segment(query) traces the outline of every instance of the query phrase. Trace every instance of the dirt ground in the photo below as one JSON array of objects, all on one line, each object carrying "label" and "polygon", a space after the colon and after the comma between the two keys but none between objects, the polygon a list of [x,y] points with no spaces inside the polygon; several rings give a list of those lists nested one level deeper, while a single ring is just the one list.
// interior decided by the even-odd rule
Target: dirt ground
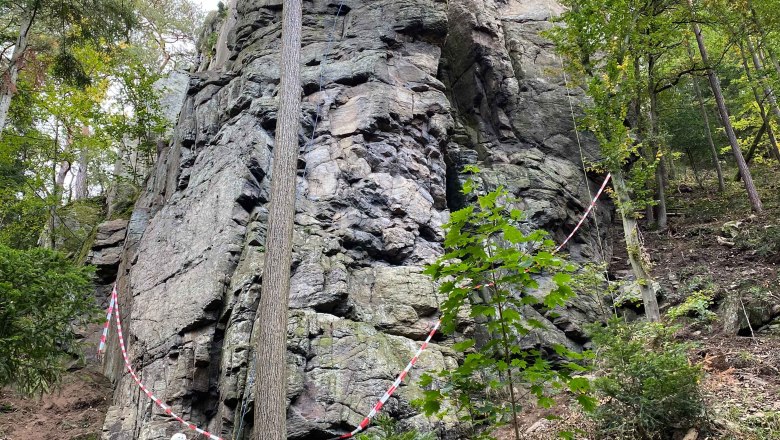
[{"label": "dirt ground", "polygon": [[[725,194],[718,193],[714,181],[704,188],[696,186],[691,179],[671,186],[668,195],[670,216],[668,229],[663,231],[643,231],[644,242],[653,264],[653,275],[662,287],[662,314],[685,299],[685,289],[694,277],[705,278],[716,292],[711,310],[722,315],[720,304],[730,295],[738,294],[747,301],[753,291],[767,296],[765,313],[775,321],[735,334],[725,329],[721,315],[708,325],[687,323],[678,335],[678,339],[694,342],[696,347],[690,354],[691,362],[700,364],[705,373],[701,386],[710,426],[675,434],[675,438],[690,440],[720,439],[733,440],[780,440],[780,281],[778,265],[780,261],[780,234],[772,235],[772,231],[780,231],[780,183],[777,179],[777,169],[758,169],[754,175],[767,213],[760,216],[752,215],[740,183],[730,181]],[[566,404],[566,399],[560,398],[562,405],[550,409],[528,408],[520,419],[520,431],[524,438],[538,440],[557,439],[560,431],[580,430],[576,438],[598,440],[592,421],[575,407]],[[625,271],[629,268],[623,242],[615,236],[615,255],[609,272]],[[513,427],[507,426],[496,432],[499,440],[514,440]],[[736,236],[729,235],[727,224],[734,226]],[[613,230],[620,234],[619,224]],[[547,420],[551,415],[559,420]]]},{"label": "dirt ground", "polygon": [[98,322],[80,331],[85,337],[82,341],[82,350],[84,355],[81,359],[72,361],[72,366],[63,374],[61,384],[50,393],[36,397],[23,397],[10,388],[0,389],[0,440],[99,440],[106,412],[110,404],[113,391],[110,381],[102,374],[99,362],[96,357],[96,351],[102,327]]},{"label": "dirt ground", "polygon": [[65,374],[61,386],[52,393],[38,398],[25,398],[8,389],[0,390],[0,440],[96,440],[100,438],[100,432],[111,397],[111,386],[107,379],[93,368],[89,367]]}]

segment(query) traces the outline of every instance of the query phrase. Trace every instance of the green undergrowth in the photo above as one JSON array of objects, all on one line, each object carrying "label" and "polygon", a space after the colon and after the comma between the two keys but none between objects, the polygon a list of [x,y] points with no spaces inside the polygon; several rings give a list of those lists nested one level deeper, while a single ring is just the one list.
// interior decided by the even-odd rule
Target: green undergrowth
[{"label": "green undergrowth", "polygon": [[671,438],[675,433],[706,424],[705,409],[699,386],[703,373],[700,367],[689,362],[688,353],[692,345],[674,340],[675,327],[666,325],[640,322],[627,323],[619,319],[614,319],[605,327],[594,325],[590,329],[596,355],[594,363],[596,378],[593,384],[601,402],[593,414],[597,427],[599,438],[635,439],[650,440]]},{"label": "green undergrowth", "polygon": [[368,433],[361,434],[357,436],[357,440],[435,440],[437,437],[432,433],[422,433],[416,430],[404,430],[399,427],[394,419],[386,415],[380,415],[374,419],[375,427]]}]

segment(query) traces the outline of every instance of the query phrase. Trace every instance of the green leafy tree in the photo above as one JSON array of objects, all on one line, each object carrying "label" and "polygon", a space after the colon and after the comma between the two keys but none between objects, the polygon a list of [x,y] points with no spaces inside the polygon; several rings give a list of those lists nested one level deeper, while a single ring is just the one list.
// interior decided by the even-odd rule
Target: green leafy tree
[{"label": "green leafy tree", "polygon": [[22,0],[13,2],[0,2],[0,13],[9,17],[9,25],[18,27],[18,32],[7,35],[14,48],[4,69],[2,85],[0,89],[0,137],[5,128],[11,101],[16,92],[19,75],[31,55],[29,49],[37,36],[48,38],[55,37],[59,43],[55,52],[56,68],[62,77],[83,85],[88,79],[70,49],[75,41],[90,41],[97,47],[113,46],[116,41],[127,36],[135,21],[135,17],[129,3],[119,0]]},{"label": "green leafy tree", "polygon": [[[442,414],[443,402],[448,402],[458,418],[472,427],[472,438],[490,438],[491,429],[503,423],[513,423],[521,409],[517,393],[521,386],[527,388],[541,406],[548,407],[555,404],[548,392],[568,389],[576,394],[579,401],[589,407],[593,403],[587,395],[589,381],[570,374],[584,369],[569,360],[583,358],[583,354],[575,353],[562,346],[554,346],[555,355],[567,360],[554,368],[549,354],[535,344],[534,332],[545,329],[537,310],[550,311],[565,304],[574,294],[569,285],[574,267],[553,254],[553,243],[544,231],[529,231],[522,225],[523,213],[506,205],[512,201],[503,187],[476,197],[477,203],[453,213],[445,227],[446,235],[444,243],[447,253],[425,270],[440,284],[440,292],[446,296],[441,305],[443,333],[453,333],[461,326],[466,315],[487,332],[488,337],[480,339],[472,334],[452,347],[465,356],[457,368],[423,376],[421,383],[425,387],[435,385],[418,403],[427,415]],[[537,279],[542,276],[550,276],[555,286],[549,292],[540,292]],[[477,192],[477,183],[469,179],[462,190],[468,195]],[[515,438],[521,438],[515,423]]]},{"label": "green leafy tree", "polygon": [[90,270],[84,267],[76,267],[61,254],[41,248],[25,251],[16,250],[0,245],[0,386],[12,385],[24,393],[46,392],[58,381],[63,370],[63,355],[74,352],[77,347],[74,325],[83,324],[93,319],[97,311],[92,293]]}]

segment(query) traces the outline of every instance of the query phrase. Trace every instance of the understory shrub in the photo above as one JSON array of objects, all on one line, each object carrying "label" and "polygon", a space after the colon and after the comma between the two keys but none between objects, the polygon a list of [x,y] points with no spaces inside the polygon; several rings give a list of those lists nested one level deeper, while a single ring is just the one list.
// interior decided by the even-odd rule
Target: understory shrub
[{"label": "understory shrub", "polygon": [[63,254],[41,248],[24,251],[16,250],[0,245],[0,386],[12,385],[25,394],[48,391],[51,386],[58,381],[63,368],[62,354],[74,351],[76,336],[73,325],[94,320],[98,312],[93,295],[90,269],[73,265]]},{"label": "understory shrub", "polygon": [[672,438],[674,432],[692,427],[705,422],[704,407],[699,388],[702,372],[699,366],[690,364],[687,354],[690,345],[674,341],[673,335],[677,328],[658,323],[628,323],[615,318],[605,327],[590,327],[591,336],[596,348],[595,363],[597,377],[594,382],[594,387],[602,402],[593,414],[602,438],[637,439],[651,440]]},{"label": "understory shrub", "polygon": [[717,293],[717,288],[710,275],[694,275],[684,283],[680,291],[685,299],[679,304],[668,309],[667,315],[670,319],[675,320],[682,318],[687,318],[691,320],[695,323],[700,323],[705,324],[714,321],[717,317],[716,313],[711,310]]},{"label": "understory shrub", "polygon": [[416,430],[402,431],[397,425],[396,421],[387,415],[378,415],[374,421],[376,428],[374,432],[361,434],[357,436],[357,440],[435,440],[437,437],[432,433],[421,433]]}]

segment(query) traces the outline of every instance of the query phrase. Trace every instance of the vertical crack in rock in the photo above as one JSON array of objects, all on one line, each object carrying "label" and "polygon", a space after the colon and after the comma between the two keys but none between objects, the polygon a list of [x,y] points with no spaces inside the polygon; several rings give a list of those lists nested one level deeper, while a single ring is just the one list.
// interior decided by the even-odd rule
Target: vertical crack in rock
[{"label": "vertical crack in rock", "polygon": [[[542,2],[455,0],[346,0],[339,15],[337,2],[307,2],[304,14],[303,67],[303,120],[288,334],[289,439],[323,439],[356,426],[412,356],[438,315],[439,296],[431,280],[420,271],[442,254],[443,226],[451,210],[464,206],[459,171],[465,164],[481,163],[489,186],[503,184],[520,199],[534,224],[562,237],[573,225],[587,202],[565,91],[549,45],[537,33],[549,25],[541,11]],[[232,2],[212,69],[193,74],[171,144],[163,148],[129,223],[119,271],[119,288],[131,360],[147,386],[185,418],[226,438],[252,438],[253,369],[252,328],[260,293],[276,106],[281,0],[239,0]],[[183,429],[139,394],[124,372],[115,337],[105,370],[117,385],[113,404],[104,425],[103,439],[162,440]],[[415,413],[409,402],[421,394],[414,373],[384,408],[404,425],[440,430],[445,438],[458,438],[450,419],[437,426]],[[579,347],[580,324],[594,316],[594,304],[584,300],[550,325],[544,340]],[[417,364],[420,371],[453,367],[457,359],[445,340],[431,345]],[[595,231],[578,237],[571,254],[583,260],[595,256]],[[598,150],[590,142],[585,148],[591,156]],[[336,32],[330,45],[328,33],[335,25]],[[308,143],[317,114],[320,121]]]}]

